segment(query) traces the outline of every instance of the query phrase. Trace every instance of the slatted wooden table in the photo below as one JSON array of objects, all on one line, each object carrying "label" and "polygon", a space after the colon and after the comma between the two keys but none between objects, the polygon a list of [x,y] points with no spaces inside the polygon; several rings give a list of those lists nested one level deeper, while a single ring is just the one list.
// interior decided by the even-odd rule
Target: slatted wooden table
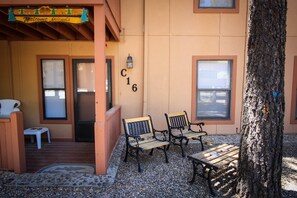
[{"label": "slatted wooden table", "polygon": [[[189,182],[193,183],[195,181],[195,177],[197,174],[197,169],[200,164],[201,168],[202,166],[203,174],[198,174],[204,178],[208,179],[208,183],[210,191],[214,196],[215,194],[212,188],[211,181],[211,174],[212,170],[217,171],[222,168],[229,165],[231,163],[236,163],[238,159],[239,149],[239,147],[233,145],[223,144],[218,146],[198,153],[188,156],[188,159],[192,161],[193,167],[193,176],[191,181]],[[205,176],[207,172],[207,177],[205,177]]]}]

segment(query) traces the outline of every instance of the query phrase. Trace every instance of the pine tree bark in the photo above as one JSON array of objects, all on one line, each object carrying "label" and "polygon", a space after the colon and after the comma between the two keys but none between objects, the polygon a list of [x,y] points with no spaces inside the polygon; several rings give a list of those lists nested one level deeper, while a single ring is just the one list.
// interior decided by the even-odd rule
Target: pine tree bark
[{"label": "pine tree bark", "polygon": [[242,133],[239,159],[237,194],[240,197],[272,197],[276,198],[281,196],[282,153],[283,149],[284,111],[285,106],[284,101],[284,70],[285,58],[286,24],[287,0],[249,0],[249,27],[248,50],[248,59],[246,75],[246,83],[243,109],[241,133]]}]

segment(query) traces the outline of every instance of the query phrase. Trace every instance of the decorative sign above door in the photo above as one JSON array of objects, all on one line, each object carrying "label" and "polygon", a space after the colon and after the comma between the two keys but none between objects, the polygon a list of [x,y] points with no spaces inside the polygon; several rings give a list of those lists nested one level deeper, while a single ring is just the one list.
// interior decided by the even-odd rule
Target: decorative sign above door
[{"label": "decorative sign above door", "polygon": [[9,16],[8,21],[18,21],[26,23],[35,23],[42,22],[57,23],[57,22],[77,24],[88,22],[88,10],[84,8],[54,8],[47,6],[41,6],[43,7],[32,9],[34,8],[10,8],[9,11]]}]

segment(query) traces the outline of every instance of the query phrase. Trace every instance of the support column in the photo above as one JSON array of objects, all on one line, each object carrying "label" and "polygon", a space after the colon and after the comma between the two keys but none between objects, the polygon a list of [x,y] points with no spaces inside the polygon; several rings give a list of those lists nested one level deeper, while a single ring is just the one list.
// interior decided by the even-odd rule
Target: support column
[{"label": "support column", "polygon": [[108,158],[107,157],[107,143],[106,116],[105,118],[106,112],[106,92],[105,83],[106,77],[105,54],[105,12],[104,5],[94,5],[94,40],[95,74],[95,134],[95,155],[96,175],[105,175],[107,171]]}]

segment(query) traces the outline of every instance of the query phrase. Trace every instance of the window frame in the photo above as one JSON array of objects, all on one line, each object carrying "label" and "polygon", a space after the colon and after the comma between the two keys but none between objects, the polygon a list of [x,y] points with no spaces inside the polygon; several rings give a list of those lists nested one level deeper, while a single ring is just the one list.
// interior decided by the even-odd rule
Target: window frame
[{"label": "window frame", "polygon": [[[199,122],[203,121],[207,124],[234,124],[235,109],[236,83],[237,59],[237,56],[193,56],[192,59],[192,101],[191,114],[191,118],[192,122]],[[200,119],[198,120],[196,116],[197,102],[197,86],[196,88],[197,82],[197,62],[200,61],[207,61],[205,60],[212,61],[229,60],[233,61],[232,67],[231,70],[231,76],[230,74],[231,80],[230,85],[231,87],[230,92],[230,118],[224,119]]]},{"label": "window frame", "polygon": [[296,97],[297,91],[297,56],[294,56],[293,74],[292,86],[292,90],[291,105],[291,113],[290,124],[297,124],[296,112],[297,110],[296,111],[297,103],[296,105],[297,101],[297,95]]},{"label": "window frame", "polygon": [[[69,64],[69,57],[65,55],[37,55],[38,78],[39,101],[39,118],[40,124],[67,124],[71,123],[71,116],[70,112],[71,107],[70,100],[71,100],[70,93],[70,80],[69,73],[70,75]],[[42,60],[63,60],[64,62],[64,81],[65,85],[64,86],[65,94],[65,98],[66,118],[45,118],[45,100],[43,94],[44,90],[43,83],[42,64]]]},{"label": "window frame", "polygon": [[217,7],[219,8],[214,7],[204,8],[199,8],[199,6],[200,0],[193,0],[193,12],[196,13],[239,13],[239,0],[234,0],[235,6],[234,8],[221,8]]}]

